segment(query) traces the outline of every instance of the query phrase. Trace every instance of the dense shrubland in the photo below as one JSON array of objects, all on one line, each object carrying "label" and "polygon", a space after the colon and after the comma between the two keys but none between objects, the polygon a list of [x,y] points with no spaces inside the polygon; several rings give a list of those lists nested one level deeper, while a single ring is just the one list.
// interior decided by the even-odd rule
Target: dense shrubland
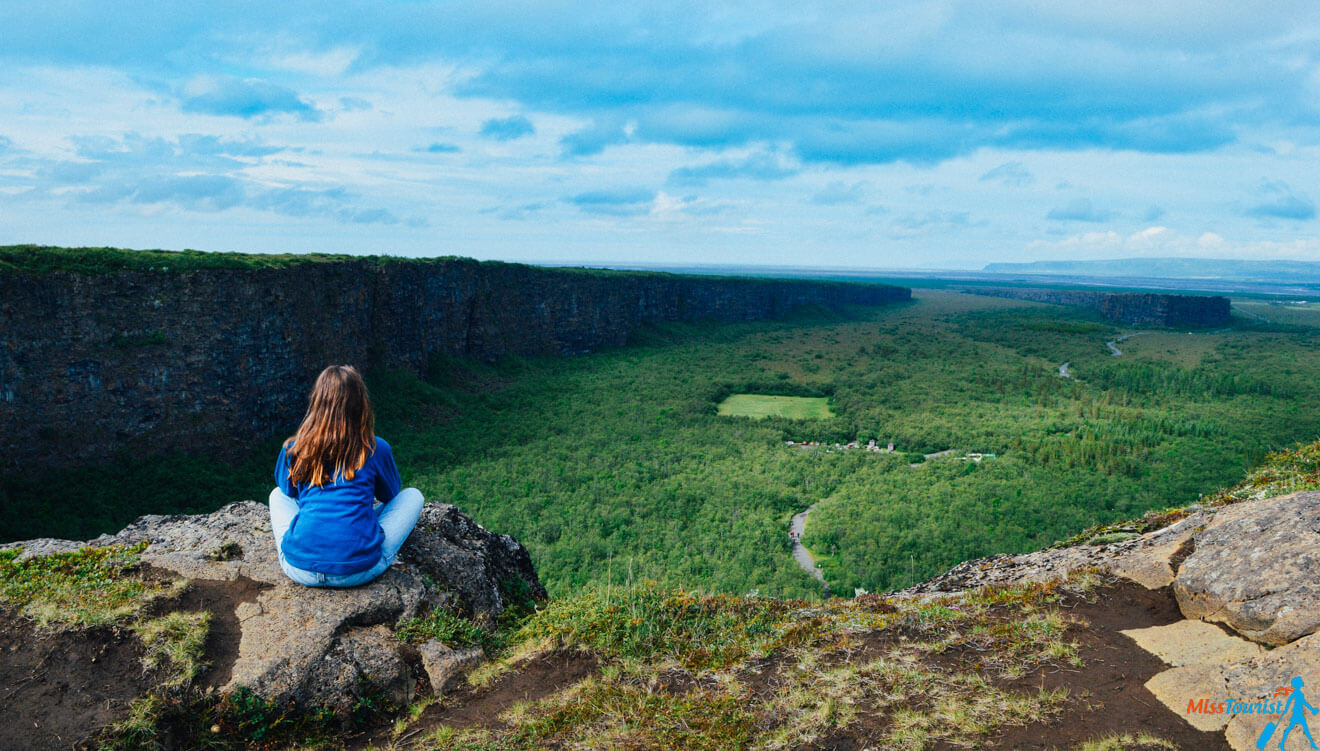
[{"label": "dense shrubland", "polygon": [[[379,412],[378,431],[393,444],[407,480],[433,499],[457,504],[489,528],[512,534],[526,545],[552,594],[563,595],[591,584],[646,579],[707,591],[817,598],[819,587],[789,556],[788,517],[816,502],[804,541],[822,557],[827,578],[836,592],[898,588],[977,555],[1038,549],[1084,528],[1190,502],[1238,479],[1268,453],[1320,435],[1315,373],[1320,372],[1320,314],[1312,327],[1301,313],[1287,326],[1242,322],[1232,331],[1203,334],[1150,333],[1124,342],[1124,357],[1111,357],[1103,342],[1123,332],[1074,309],[930,291],[911,304],[853,311],[848,316],[816,311],[773,323],[661,326],[643,330],[630,347],[575,358],[509,359],[494,365],[437,357],[423,378],[392,371],[374,372],[369,380]],[[239,497],[265,497],[275,443],[255,448],[252,462],[232,468],[189,458],[63,476],[63,489],[80,499],[80,518],[71,518],[38,484],[10,484],[11,503],[25,503],[23,517],[5,514],[9,537],[51,534],[86,536],[117,527],[138,513],[207,510]],[[735,392],[828,397],[835,417],[816,421],[717,417],[716,404]],[[843,443],[871,438],[898,444],[894,454],[786,448],[785,440]],[[912,455],[947,450],[996,453],[981,464],[942,457],[911,467]],[[1070,361],[1071,379],[1058,376],[1063,361]]]},{"label": "dense shrubland", "polygon": [[[636,346],[579,359],[508,362],[492,367],[452,361],[439,364],[436,390],[397,372],[375,380],[383,407],[382,434],[395,434],[415,478],[431,496],[451,499],[492,527],[513,533],[528,545],[553,593],[630,575],[720,591],[813,597],[816,585],[792,564],[786,532],[787,516],[821,500],[807,527],[806,543],[821,555],[834,591],[879,590],[910,584],[964,559],[996,552],[1036,549],[1092,525],[1187,502],[1232,482],[1267,453],[1320,433],[1311,373],[1320,362],[1312,329],[1281,331],[1259,328],[1192,336],[1155,334],[1127,341],[1124,358],[1111,358],[1103,342],[1119,331],[1067,309],[932,293],[913,305],[855,312],[852,319],[822,314],[774,324],[653,329]],[[830,397],[837,418],[819,420],[720,418],[713,407],[731,392]],[[785,448],[785,439],[844,443],[856,438],[895,442],[901,452],[980,451],[999,455],[980,464],[941,458],[912,469],[909,455]],[[1072,379],[1058,377],[1058,363],[1071,360]]]}]

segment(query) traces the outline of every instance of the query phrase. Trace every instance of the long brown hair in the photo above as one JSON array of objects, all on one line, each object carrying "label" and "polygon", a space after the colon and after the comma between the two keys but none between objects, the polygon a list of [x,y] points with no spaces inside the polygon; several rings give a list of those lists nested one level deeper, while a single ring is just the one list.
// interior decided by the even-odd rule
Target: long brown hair
[{"label": "long brown hair", "polygon": [[374,416],[365,384],[357,370],[347,365],[326,367],[318,376],[309,398],[308,410],[296,434],[285,441],[289,464],[290,483],[304,483],[320,486],[339,477],[350,481],[375,449]]}]

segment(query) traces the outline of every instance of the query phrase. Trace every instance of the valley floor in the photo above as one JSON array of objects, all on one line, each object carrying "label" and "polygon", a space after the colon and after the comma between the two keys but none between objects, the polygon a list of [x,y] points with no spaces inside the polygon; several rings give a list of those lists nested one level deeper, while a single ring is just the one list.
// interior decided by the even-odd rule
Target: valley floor
[{"label": "valley floor", "polygon": [[[793,516],[816,504],[802,538],[833,592],[888,591],[916,584],[966,559],[1042,548],[1083,528],[1191,501],[1234,481],[1267,453],[1320,435],[1320,312],[1244,301],[1237,308],[1269,319],[1239,316],[1231,330],[1201,333],[1154,331],[1123,341],[1121,358],[1104,346],[1126,332],[1075,308],[922,289],[910,303],[837,312],[804,311],[782,320],[731,324],[700,322],[646,328],[627,346],[575,357],[511,358],[495,363],[435,356],[421,374],[379,369],[369,374],[379,434],[390,441],[407,484],[523,541],[552,596],[642,577],[707,592],[818,599],[821,582],[796,562],[787,532]],[[4,478],[0,497],[0,540],[51,536],[83,540],[118,529],[142,513],[208,512],[235,498],[265,498],[279,439],[297,426],[291,425],[241,464],[180,456],[67,472],[55,478]],[[719,404],[738,393],[827,403],[814,419],[720,416]],[[208,490],[207,494],[178,494],[179,477]],[[901,451],[833,450],[872,442]],[[785,449],[787,442],[812,441],[823,450]],[[953,461],[974,454],[996,454],[996,461]]]}]

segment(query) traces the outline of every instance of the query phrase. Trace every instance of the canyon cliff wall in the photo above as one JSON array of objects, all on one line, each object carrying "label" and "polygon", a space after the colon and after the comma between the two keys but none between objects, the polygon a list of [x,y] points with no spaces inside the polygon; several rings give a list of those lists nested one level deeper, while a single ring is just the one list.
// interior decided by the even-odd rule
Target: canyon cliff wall
[{"label": "canyon cliff wall", "polygon": [[1230,301],[1227,297],[1152,293],[1117,293],[1044,289],[981,288],[965,290],[970,293],[1095,309],[1111,321],[1128,325],[1179,328],[1208,328],[1225,326],[1230,323]]},{"label": "canyon cliff wall", "polygon": [[6,472],[22,467],[56,468],[180,450],[225,456],[251,440],[296,427],[314,374],[329,363],[398,367],[420,373],[433,353],[493,360],[503,355],[571,355],[624,344],[632,330],[645,323],[707,319],[737,321],[772,318],[802,306],[871,305],[910,299],[910,289],[882,285],[572,270],[444,258],[436,261],[334,261],[264,269],[205,269],[187,272],[127,271],[103,274],[19,273],[0,276],[0,423]]}]

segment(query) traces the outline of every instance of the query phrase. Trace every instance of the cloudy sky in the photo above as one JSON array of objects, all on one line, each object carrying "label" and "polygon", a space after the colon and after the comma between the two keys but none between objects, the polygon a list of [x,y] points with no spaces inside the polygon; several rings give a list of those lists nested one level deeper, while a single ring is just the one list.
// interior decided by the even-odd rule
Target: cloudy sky
[{"label": "cloudy sky", "polygon": [[1315,202],[1320,199],[1320,4],[1015,0],[993,2],[599,3],[265,2],[108,3],[101,0],[8,0],[0,5],[0,243],[467,256],[535,261],[783,264],[888,268],[974,268],[991,261],[1171,256],[1320,259]]}]

